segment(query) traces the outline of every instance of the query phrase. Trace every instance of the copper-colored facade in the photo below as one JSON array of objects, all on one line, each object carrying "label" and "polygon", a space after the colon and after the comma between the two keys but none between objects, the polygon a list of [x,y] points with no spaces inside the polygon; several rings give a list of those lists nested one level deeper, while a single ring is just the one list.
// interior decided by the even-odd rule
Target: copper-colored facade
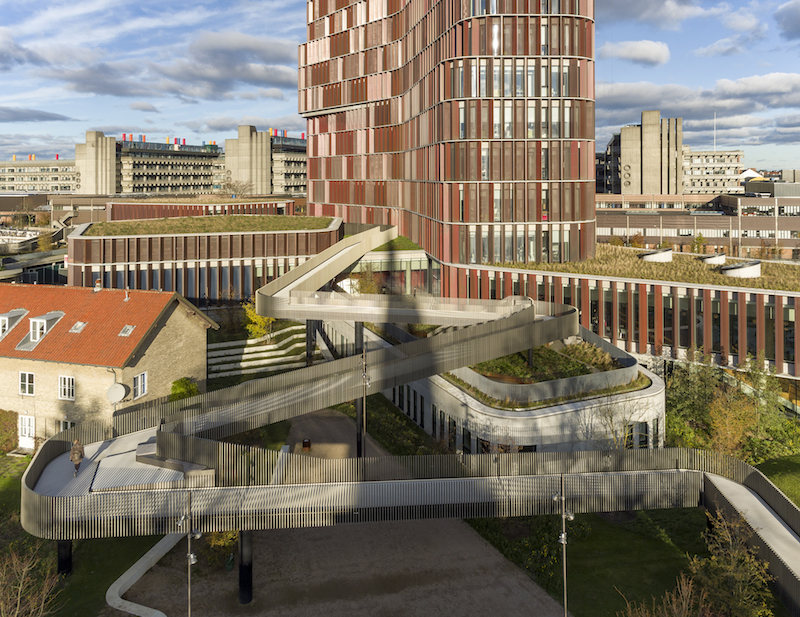
[{"label": "copper-colored facade", "polygon": [[[308,214],[340,217],[349,222],[392,224],[456,274],[457,264],[487,264],[581,260],[595,254],[594,166],[594,0],[434,0],[407,2],[400,0],[310,0],[308,7],[308,42],[300,47],[299,109],[308,120]],[[453,290],[444,286],[441,293],[449,295]]]}]

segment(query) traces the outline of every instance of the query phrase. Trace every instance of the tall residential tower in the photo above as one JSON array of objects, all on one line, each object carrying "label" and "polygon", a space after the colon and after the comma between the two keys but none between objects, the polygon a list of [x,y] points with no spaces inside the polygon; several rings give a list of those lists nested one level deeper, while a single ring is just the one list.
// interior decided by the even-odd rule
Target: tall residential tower
[{"label": "tall residential tower", "polygon": [[595,242],[594,179],[594,0],[310,0],[308,4],[308,42],[300,47],[299,108],[308,121],[308,214],[342,216],[346,222],[393,224],[442,264],[442,294],[456,296],[456,286],[476,277],[471,264],[570,261],[593,256]]}]

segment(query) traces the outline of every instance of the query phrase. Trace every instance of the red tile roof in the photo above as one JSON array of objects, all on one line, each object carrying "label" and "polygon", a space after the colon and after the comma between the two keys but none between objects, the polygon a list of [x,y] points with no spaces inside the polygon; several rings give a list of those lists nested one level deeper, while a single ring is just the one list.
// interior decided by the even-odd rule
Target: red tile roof
[{"label": "red tile roof", "polygon": [[[40,285],[0,284],[0,314],[23,308],[28,311],[17,324],[0,342],[0,357],[5,357],[112,367],[123,367],[163,312],[172,302],[185,300],[175,292],[129,291],[127,302],[125,290],[103,289],[95,292],[92,288]],[[29,332],[29,319],[41,316],[54,311],[64,311],[64,315],[42,338],[33,350],[28,351],[16,350],[17,346]],[[118,336],[125,325],[136,326],[128,337]],[[69,332],[79,320],[87,325],[78,333]]]}]

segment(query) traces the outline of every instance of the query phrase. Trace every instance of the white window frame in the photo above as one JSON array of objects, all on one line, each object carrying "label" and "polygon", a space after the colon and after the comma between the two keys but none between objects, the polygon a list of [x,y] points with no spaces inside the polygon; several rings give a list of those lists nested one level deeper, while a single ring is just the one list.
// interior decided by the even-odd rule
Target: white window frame
[{"label": "white window frame", "polygon": [[35,396],[35,374],[21,371],[19,374],[19,394],[25,396]]},{"label": "white window frame", "polygon": [[63,432],[61,431],[67,430],[75,426],[77,424],[76,423],[72,421],[60,420],[56,422],[58,422],[58,432]]},{"label": "white window frame", "polygon": [[0,337],[4,334],[9,330],[9,321],[8,317],[0,317]]},{"label": "white window frame", "polygon": [[134,400],[138,399],[147,394],[147,371],[133,377],[133,396]]},{"label": "white window frame", "polygon": [[59,376],[59,383],[58,398],[61,400],[75,401],[75,378],[71,376]]},{"label": "white window frame", "polygon": [[46,332],[47,326],[46,320],[40,319],[30,319],[30,340],[35,342],[40,340]]}]

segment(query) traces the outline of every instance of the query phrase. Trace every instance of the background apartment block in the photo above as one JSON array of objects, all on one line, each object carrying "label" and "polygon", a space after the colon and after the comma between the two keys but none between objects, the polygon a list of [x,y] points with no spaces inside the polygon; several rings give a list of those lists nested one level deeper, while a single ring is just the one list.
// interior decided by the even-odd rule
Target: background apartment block
[{"label": "background apartment block", "polygon": [[77,175],[74,159],[37,160],[32,155],[30,160],[16,160],[0,162],[0,192],[40,192],[45,193],[74,191],[77,183]]},{"label": "background apartment block", "polygon": [[743,164],[744,154],[742,150],[728,151],[693,151],[688,147],[684,145],[683,154],[684,177],[683,186],[684,194],[739,193],[745,192],[739,175],[744,171]]},{"label": "background apartment block", "polygon": [[592,256],[595,244],[594,187],[594,13],[592,0],[514,2],[503,0],[464,2],[441,0],[426,6],[388,0],[365,12],[361,5],[313,0],[309,5],[308,42],[300,47],[299,110],[309,121],[309,215],[341,216],[347,222],[392,224],[442,263],[443,294],[465,293],[470,264],[577,260]]},{"label": "background apartment block", "polygon": [[660,119],[660,111],[643,111],[641,124],[622,127],[619,133],[614,135],[608,143],[605,151],[596,153],[596,189],[598,193],[637,195],[720,194],[743,192],[740,175],[743,170],[743,150],[719,151],[693,151],[683,143],[682,118]]},{"label": "background apartment block", "polygon": [[641,124],[622,127],[620,133],[614,135],[607,145],[604,158],[605,192],[623,194],[678,194],[683,192],[683,134],[681,118],[661,119],[659,111],[643,111]]},{"label": "background apartment block", "polygon": [[0,191],[29,192],[62,192],[80,195],[107,195],[136,193],[196,195],[231,192],[232,187],[241,192],[246,186],[246,194],[300,194],[306,191],[306,140],[258,131],[253,126],[241,126],[238,139],[226,140],[226,152],[216,143],[192,145],[176,139],[171,143],[148,142],[144,136],[123,135],[121,140],[98,131],[87,131],[84,143],[75,144],[75,159],[39,160],[0,162]]},{"label": "background apartment block", "polygon": [[225,143],[224,165],[227,182],[232,183],[233,188],[251,186],[249,192],[258,195],[306,193],[306,143],[304,139],[290,138],[286,136],[271,135],[265,132],[257,132],[254,126],[239,126],[237,139],[227,139]]}]

